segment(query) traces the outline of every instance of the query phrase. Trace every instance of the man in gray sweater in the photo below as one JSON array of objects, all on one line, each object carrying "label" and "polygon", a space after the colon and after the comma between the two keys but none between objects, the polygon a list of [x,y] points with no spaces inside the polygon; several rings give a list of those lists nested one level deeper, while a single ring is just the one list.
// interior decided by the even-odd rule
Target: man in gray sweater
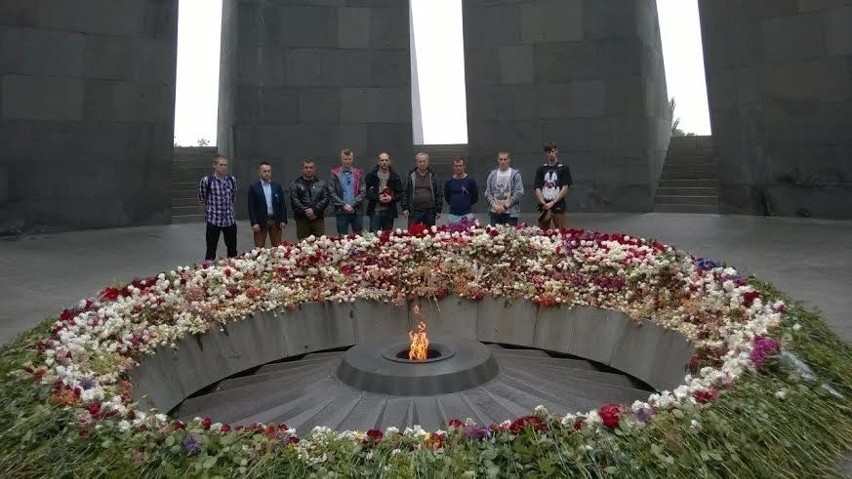
[{"label": "man in gray sweater", "polygon": [[510,167],[511,155],[507,152],[498,152],[497,157],[498,167],[489,174],[486,181],[485,197],[489,205],[490,224],[494,225],[503,224],[514,226],[518,224],[519,207],[524,191],[520,171]]}]

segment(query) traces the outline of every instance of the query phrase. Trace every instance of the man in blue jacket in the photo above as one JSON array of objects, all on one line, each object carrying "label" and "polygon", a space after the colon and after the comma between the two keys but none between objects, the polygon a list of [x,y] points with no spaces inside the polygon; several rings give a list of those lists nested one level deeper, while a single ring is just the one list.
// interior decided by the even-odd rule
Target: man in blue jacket
[{"label": "man in blue jacket", "polygon": [[248,190],[248,211],[254,239],[255,247],[265,247],[267,234],[270,239],[270,244],[273,248],[281,243],[282,233],[287,224],[285,197],[283,189],[279,183],[271,181],[272,173],[272,168],[269,162],[263,161],[258,166],[259,181],[252,183]]},{"label": "man in blue jacket", "polygon": [[458,223],[466,219],[473,223],[474,217],[472,210],[472,206],[477,203],[479,196],[477,182],[466,173],[466,162],[463,157],[459,156],[453,159],[453,167],[454,173],[452,177],[446,181],[444,188],[444,198],[449,206],[448,223],[453,224]]},{"label": "man in blue jacket", "polygon": [[354,160],[354,152],[348,148],[340,151],[340,166],[331,170],[328,186],[330,200],[335,209],[338,235],[348,235],[350,226],[352,234],[360,234],[363,229],[363,210],[362,205],[366,197],[365,179],[362,170],[353,166]]}]

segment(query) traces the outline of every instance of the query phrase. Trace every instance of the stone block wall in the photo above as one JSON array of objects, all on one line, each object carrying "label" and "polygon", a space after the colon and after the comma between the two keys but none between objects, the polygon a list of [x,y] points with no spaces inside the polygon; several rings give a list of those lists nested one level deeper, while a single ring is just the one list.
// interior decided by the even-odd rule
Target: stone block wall
[{"label": "stone block wall", "polygon": [[852,218],[852,0],[787,0],[765,1],[699,0],[713,137],[719,154],[720,205],[722,213],[843,218]]},{"label": "stone block wall", "polygon": [[0,4],[0,188],[0,232],[50,231],[165,223],[170,222],[170,179],[173,136],[178,0],[3,0]]},{"label": "stone block wall", "polygon": [[[224,0],[220,107],[218,141],[220,151],[229,156],[241,188],[256,179],[256,164],[263,159],[272,162],[274,178],[286,184],[300,175],[301,161],[307,157],[319,158],[318,170],[321,177],[327,180],[329,168],[339,165],[338,151],[349,147],[356,152],[356,167],[373,168],[378,150],[388,149],[398,165],[409,165],[412,146],[412,124],[409,2],[394,0],[340,0],[319,2],[307,0]],[[238,216],[245,217],[245,195],[240,194],[237,208]]]},{"label": "stone block wall", "polygon": [[570,165],[575,184],[569,198],[570,211],[650,211],[653,205],[653,192],[668,145],[671,115],[668,105],[656,5],[654,0],[509,0],[503,1],[467,0],[463,3],[469,144],[472,170],[482,180],[495,165],[496,151],[503,149],[513,152],[513,166],[521,170],[527,192],[523,210],[533,211],[535,203],[532,187],[535,168],[544,161],[541,151],[542,142],[555,141],[560,147],[560,159]]}]

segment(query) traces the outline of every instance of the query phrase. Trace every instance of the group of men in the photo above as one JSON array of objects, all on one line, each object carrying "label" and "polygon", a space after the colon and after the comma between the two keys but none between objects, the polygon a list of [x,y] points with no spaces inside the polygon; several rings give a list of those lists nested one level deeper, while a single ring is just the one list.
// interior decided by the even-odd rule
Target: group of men
[{"label": "group of men", "polygon": [[[365,213],[369,220],[369,231],[376,232],[392,229],[399,212],[412,224],[434,225],[441,215],[444,203],[448,205],[448,224],[474,220],[473,207],[480,199],[478,183],[466,173],[466,160],[457,156],[453,161],[453,175],[440,187],[437,175],[429,168],[429,155],[424,152],[416,153],[414,167],[403,177],[392,167],[390,154],[384,150],[378,154],[376,166],[366,174],[354,165],[355,156],[351,148],[340,151],[340,166],[331,169],[327,183],[317,176],[315,159],[307,159],[302,162],[302,174],[291,183],[288,195],[279,183],[272,181],[272,166],[265,160],[258,165],[259,180],[251,184],[248,191],[248,213],[256,247],[265,247],[267,236],[273,246],[281,243],[282,234],[288,223],[286,200],[289,196],[298,239],[325,234],[325,213],[329,205],[333,206],[338,234],[362,233]],[[236,256],[236,226],[234,208],[237,187],[235,178],[227,174],[228,160],[224,155],[216,155],[213,161],[213,174],[201,178],[198,187],[198,200],[206,215],[206,261],[215,259],[220,233],[224,236],[228,257]],[[538,223],[542,229],[565,228],[566,199],[572,179],[568,165],[559,162],[557,144],[547,142],[542,149],[546,162],[536,169],[534,187],[539,213]],[[497,154],[497,166],[486,178],[484,197],[487,202],[490,224],[517,225],[524,188],[520,171],[511,167],[511,154],[503,151]]]}]

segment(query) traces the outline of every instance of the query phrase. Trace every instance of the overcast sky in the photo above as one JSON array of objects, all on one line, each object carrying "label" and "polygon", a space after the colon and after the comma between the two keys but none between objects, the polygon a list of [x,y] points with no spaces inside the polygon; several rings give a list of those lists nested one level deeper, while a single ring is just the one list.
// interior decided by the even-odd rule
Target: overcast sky
[{"label": "overcast sky", "polygon": [[[461,0],[411,0],[417,56],[425,142],[429,144],[466,143],[466,125],[462,39]],[[215,144],[216,134],[220,44],[221,0],[180,0],[175,133],[177,144],[194,145],[202,137]],[[702,134],[710,134],[697,4],[697,0],[657,0],[666,66],[668,92],[677,102],[676,116],[681,118],[680,127],[686,131]]]}]

